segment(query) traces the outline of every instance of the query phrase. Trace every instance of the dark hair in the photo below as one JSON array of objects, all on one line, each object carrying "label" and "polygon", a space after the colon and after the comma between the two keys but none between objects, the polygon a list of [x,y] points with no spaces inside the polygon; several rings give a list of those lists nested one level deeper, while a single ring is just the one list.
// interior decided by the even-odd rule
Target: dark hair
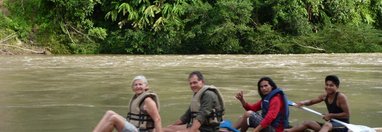
[{"label": "dark hair", "polygon": [[204,81],[204,78],[201,72],[199,71],[194,71],[190,73],[188,79],[189,79],[194,75],[196,75],[197,76],[199,81],[201,80]]},{"label": "dark hair", "polygon": [[277,87],[276,83],[269,77],[262,77],[258,82],[257,87],[258,85],[258,93],[261,97],[262,98],[266,95],[263,95],[260,89],[260,83],[263,81],[268,81],[269,84],[272,88],[272,90],[276,89]]},{"label": "dark hair", "polygon": [[325,82],[330,81],[332,81],[338,88],[340,84],[340,82],[339,78],[335,75],[328,75],[327,77],[326,75]]}]

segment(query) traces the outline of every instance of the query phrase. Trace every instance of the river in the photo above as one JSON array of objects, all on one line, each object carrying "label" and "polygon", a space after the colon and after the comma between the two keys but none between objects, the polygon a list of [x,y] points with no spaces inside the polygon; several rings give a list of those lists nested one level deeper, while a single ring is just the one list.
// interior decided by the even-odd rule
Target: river
[{"label": "river", "polygon": [[[324,79],[326,75],[332,74],[339,75],[341,82],[339,90],[347,95],[351,112],[351,123],[375,127],[382,127],[382,53],[373,54],[308,54],[286,55],[145,55],[86,55],[42,56],[38,55],[18,56],[0,56],[0,132],[84,132],[92,130],[106,110],[113,110],[122,115],[126,116],[128,102],[133,93],[130,87],[132,78],[137,75],[145,75],[148,79],[152,90],[158,93],[160,100],[160,112],[164,126],[173,122],[184,112],[189,104],[192,93],[188,85],[187,76],[191,71],[200,70],[205,76],[207,83],[217,86],[223,94],[226,106],[226,113],[225,118],[234,121],[244,112],[239,103],[233,95],[243,89],[247,101],[254,102],[259,99],[256,88],[256,83],[261,76],[269,76],[284,90],[290,100],[297,101],[313,98],[324,92]],[[318,116],[295,108],[290,107],[291,114],[290,121],[293,126],[305,120],[312,120],[323,121]],[[309,107],[322,113],[326,112],[326,106],[322,103]]]}]

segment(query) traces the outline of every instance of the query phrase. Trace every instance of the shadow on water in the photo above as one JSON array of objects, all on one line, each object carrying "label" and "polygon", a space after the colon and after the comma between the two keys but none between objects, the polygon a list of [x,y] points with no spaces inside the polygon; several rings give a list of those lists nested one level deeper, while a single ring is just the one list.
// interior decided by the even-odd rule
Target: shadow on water
[{"label": "shadow on water", "polygon": [[[235,121],[243,112],[239,102],[234,99],[234,94],[242,89],[245,93],[245,98],[250,102],[254,102],[259,99],[256,89],[256,83],[261,76],[271,76],[279,86],[285,90],[290,100],[297,101],[309,98],[313,98],[324,92],[323,85],[324,77],[329,74],[337,74],[341,80],[340,90],[346,94],[349,100],[351,112],[351,123],[376,127],[381,127],[382,109],[382,54],[306,54],[304,55],[192,55],[188,56],[178,55],[142,56],[107,55],[89,56],[0,56],[0,131],[18,132],[25,131],[34,131],[38,132],[51,131],[91,131],[106,110],[111,109],[125,116],[129,100],[132,95],[130,87],[131,79],[136,75],[142,74],[148,77],[151,89],[158,93],[160,97],[162,122],[164,126],[168,125],[178,118],[188,107],[191,95],[187,80],[188,73],[194,70],[199,70],[204,73],[208,84],[212,84],[220,88],[223,94],[227,108],[225,118]],[[313,120],[322,121],[319,117],[297,109],[291,108],[291,125],[300,123],[304,120]],[[323,103],[310,108],[325,113],[326,109]]]}]

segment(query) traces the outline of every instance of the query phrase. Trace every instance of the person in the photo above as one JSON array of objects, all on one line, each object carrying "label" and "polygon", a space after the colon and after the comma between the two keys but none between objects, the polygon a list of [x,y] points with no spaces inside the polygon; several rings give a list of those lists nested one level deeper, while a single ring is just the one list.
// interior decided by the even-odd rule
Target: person
[{"label": "person", "polygon": [[102,118],[92,132],[112,132],[115,128],[119,132],[138,132],[136,131],[145,132],[151,132],[155,131],[158,132],[162,132],[161,121],[159,110],[159,99],[157,95],[149,90],[148,81],[144,76],[140,75],[134,78],[132,82],[132,89],[135,94],[131,99],[129,104],[127,117],[125,118],[115,112],[110,110],[106,112]]},{"label": "person", "polygon": [[189,107],[183,115],[174,123],[163,129],[165,131],[171,132],[176,131],[190,131],[194,132],[198,131],[205,132],[218,132],[220,123],[222,121],[224,112],[224,104],[222,96],[219,90],[215,87],[211,85],[205,85],[205,79],[200,71],[195,71],[190,73],[188,79],[190,87],[193,92],[193,96]]},{"label": "person", "polygon": [[325,93],[320,95],[316,98],[308,100],[301,101],[296,103],[297,107],[314,105],[323,101],[325,102],[327,109],[329,113],[325,114],[324,113],[323,119],[327,121],[324,123],[319,123],[315,121],[305,121],[300,125],[293,127],[289,129],[286,129],[287,132],[302,131],[306,130],[307,129],[311,129],[315,131],[323,131],[321,132],[333,131],[346,132],[348,131],[346,127],[336,122],[332,121],[329,120],[335,118],[336,119],[344,122],[349,123],[349,117],[350,113],[349,108],[347,101],[347,97],[343,93],[339,91],[340,80],[339,79],[336,75],[328,75],[325,79]]},{"label": "person", "polygon": [[271,78],[267,77],[261,77],[257,84],[258,88],[257,89],[261,98],[262,99],[253,104],[250,104],[246,102],[243,95],[243,91],[238,92],[235,97],[239,100],[242,106],[246,111],[239,119],[234,125],[235,128],[240,129],[240,131],[245,132],[250,127],[254,128],[252,132],[260,132],[258,131],[267,132],[282,132],[285,128],[289,126],[288,117],[289,119],[289,110],[286,96],[284,92],[279,88],[278,88],[276,84]]}]

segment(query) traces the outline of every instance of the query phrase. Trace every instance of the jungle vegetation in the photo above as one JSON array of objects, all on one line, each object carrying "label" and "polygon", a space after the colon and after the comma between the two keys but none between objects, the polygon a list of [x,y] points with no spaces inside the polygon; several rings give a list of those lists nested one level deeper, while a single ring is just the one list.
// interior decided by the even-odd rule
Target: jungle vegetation
[{"label": "jungle vegetation", "polygon": [[0,13],[0,41],[11,34],[27,44],[48,48],[53,54],[276,54],[329,53],[363,53],[382,52],[382,0],[4,0],[3,7],[9,13]]}]

